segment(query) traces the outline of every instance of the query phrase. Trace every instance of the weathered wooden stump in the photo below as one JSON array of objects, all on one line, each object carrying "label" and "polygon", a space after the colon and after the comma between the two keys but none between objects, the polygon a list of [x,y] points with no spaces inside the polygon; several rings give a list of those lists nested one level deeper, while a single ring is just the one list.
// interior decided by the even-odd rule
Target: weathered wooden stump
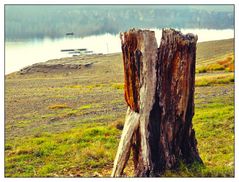
[{"label": "weathered wooden stump", "polygon": [[125,99],[128,106],[128,110],[126,114],[125,124],[116,156],[112,173],[112,177],[121,176],[129,158],[132,147],[135,172],[135,176],[159,176],[167,169],[173,169],[177,168],[180,161],[189,164],[196,162],[203,163],[197,151],[197,143],[194,130],[192,128],[192,118],[194,114],[194,93],[195,71],[196,49],[197,36],[190,34],[184,35],[179,32],[172,29],[163,29],[160,47],[158,48],[154,32],[147,30],[137,30],[133,29],[120,35],[121,39],[123,58],[125,81]]}]

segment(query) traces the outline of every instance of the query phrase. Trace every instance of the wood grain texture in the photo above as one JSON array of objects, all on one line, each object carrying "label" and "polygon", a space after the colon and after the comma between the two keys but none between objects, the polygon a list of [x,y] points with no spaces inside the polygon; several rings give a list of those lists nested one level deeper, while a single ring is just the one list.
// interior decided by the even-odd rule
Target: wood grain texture
[{"label": "wood grain texture", "polygon": [[116,157],[112,176],[121,176],[130,154],[130,149],[132,146],[135,171],[135,176],[143,177],[156,176],[160,176],[166,169],[176,169],[181,161],[187,164],[191,164],[195,162],[203,163],[198,153],[197,147],[197,143],[192,125],[192,120],[194,113],[194,95],[196,50],[197,36],[190,34],[184,35],[180,32],[170,29],[166,29],[162,31],[162,37],[159,49],[158,47],[154,32],[147,30],[137,30],[133,29],[121,34],[121,39],[125,79],[125,99],[129,109],[127,116],[126,122]]},{"label": "wood grain texture", "polygon": [[195,138],[195,133],[192,127],[192,120],[194,113],[194,96],[195,74],[196,49],[197,37],[192,34],[183,35],[182,33],[171,29],[163,30],[161,42],[159,49],[158,56],[157,76],[158,80],[157,84],[156,97],[157,102],[154,107],[156,109],[152,111],[152,118],[158,118],[150,120],[149,132],[151,136],[149,140],[152,156],[156,156],[152,160],[153,171],[159,174],[168,169],[174,169],[178,167],[180,160],[188,164],[190,164],[196,161],[202,164],[202,161],[199,156],[197,148],[197,142]]},{"label": "wood grain texture", "polygon": [[134,132],[138,129],[139,123],[139,114],[133,111],[129,108],[128,109],[126,115],[124,127],[118,149],[115,159],[114,164],[113,170],[111,176],[113,177],[117,177],[121,176],[126,165],[130,155],[130,151],[132,143],[133,136]]}]

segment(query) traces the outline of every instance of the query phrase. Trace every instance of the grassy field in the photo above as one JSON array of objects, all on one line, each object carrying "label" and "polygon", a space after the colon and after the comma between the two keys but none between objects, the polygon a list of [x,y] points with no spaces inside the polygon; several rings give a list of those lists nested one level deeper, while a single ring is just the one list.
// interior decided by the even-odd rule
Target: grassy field
[{"label": "grassy field", "polygon": [[[91,67],[81,69],[77,71],[67,70],[59,72],[45,73],[34,73],[21,75],[16,72],[5,76],[5,177],[71,177],[110,176],[121,133],[127,106],[124,101],[123,84],[123,67],[121,53],[96,57],[88,56],[83,59],[95,62]],[[233,39],[228,40],[198,43],[195,100],[195,115],[193,119],[193,124],[198,142],[198,148],[205,167],[195,166],[189,169],[182,164],[179,171],[167,171],[164,176],[234,176],[234,70],[230,66],[234,65],[233,46]],[[125,171],[125,175],[133,176],[133,166],[131,160]],[[208,69],[216,64],[223,65],[223,69]],[[207,71],[199,71],[203,65]],[[219,64],[223,62],[229,62],[229,64]]]}]

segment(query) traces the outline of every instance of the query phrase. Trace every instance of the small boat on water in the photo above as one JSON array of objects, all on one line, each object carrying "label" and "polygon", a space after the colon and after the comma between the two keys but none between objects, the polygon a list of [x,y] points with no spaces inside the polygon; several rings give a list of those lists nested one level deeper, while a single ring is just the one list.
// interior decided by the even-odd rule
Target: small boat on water
[{"label": "small boat on water", "polygon": [[70,32],[66,33],[66,36],[73,36],[75,34],[73,32]]}]

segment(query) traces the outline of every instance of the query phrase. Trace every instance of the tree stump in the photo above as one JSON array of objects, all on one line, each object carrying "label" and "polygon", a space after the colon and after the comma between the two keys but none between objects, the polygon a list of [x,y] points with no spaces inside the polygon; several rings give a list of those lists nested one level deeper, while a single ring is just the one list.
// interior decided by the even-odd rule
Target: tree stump
[{"label": "tree stump", "polygon": [[192,34],[185,35],[172,29],[166,29],[162,31],[162,35],[160,47],[158,48],[154,32],[147,30],[137,30],[133,29],[121,34],[121,39],[124,69],[125,97],[128,108],[126,115],[125,124],[116,156],[112,173],[112,177],[116,177],[121,176],[129,158],[131,147],[133,152],[135,175],[139,177],[160,176],[166,169],[176,169],[181,161],[188,165],[197,162],[203,164],[197,149],[197,143],[194,130],[192,128],[192,120],[194,113],[194,94],[195,72],[196,48],[197,37]]}]

